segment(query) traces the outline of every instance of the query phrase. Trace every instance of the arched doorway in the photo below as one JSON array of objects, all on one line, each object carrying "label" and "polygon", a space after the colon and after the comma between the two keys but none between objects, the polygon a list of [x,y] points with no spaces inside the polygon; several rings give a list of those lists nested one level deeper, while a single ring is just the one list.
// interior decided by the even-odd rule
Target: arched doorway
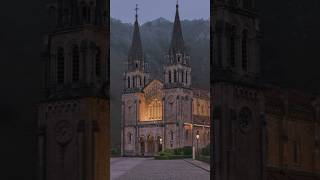
[{"label": "arched doorway", "polygon": [[154,146],[154,137],[150,135],[148,135],[147,138],[147,151],[148,155],[152,156],[152,154],[153,156],[155,151]]},{"label": "arched doorway", "polygon": [[157,147],[157,152],[161,152],[162,150],[162,146],[163,140],[159,135],[157,138],[157,145],[158,149]]},{"label": "arched doorway", "polygon": [[145,141],[143,137],[140,137],[140,155],[143,156],[144,156],[145,152]]}]

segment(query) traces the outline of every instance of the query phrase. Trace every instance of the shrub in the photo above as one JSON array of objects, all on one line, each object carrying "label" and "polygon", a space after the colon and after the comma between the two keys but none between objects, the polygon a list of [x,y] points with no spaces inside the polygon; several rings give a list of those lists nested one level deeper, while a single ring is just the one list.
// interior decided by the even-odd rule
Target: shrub
[{"label": "shrub", "polygon": [[206,156],[200,155],[201,156],[197,157],[197,160],[210,164],[210,156]]},{"label": "shrub", "polygon": [[202,148],[201,153],[201,155],[206,156],[210,156],[210,145],[209,143],[206,147]]},{"label": "shrub", "polygon": [[192,155],[192,146],[186,146],[184,148],[183,146],[182,152],[183,150],[183,155]]}]

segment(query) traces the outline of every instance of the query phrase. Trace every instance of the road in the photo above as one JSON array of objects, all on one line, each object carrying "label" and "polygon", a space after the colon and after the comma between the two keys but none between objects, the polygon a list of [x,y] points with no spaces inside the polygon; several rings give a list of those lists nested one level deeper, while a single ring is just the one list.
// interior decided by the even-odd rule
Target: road
[{"label": "road", "polygon": [[152,158],[133,158],[122,157],[118,158],[111,158],[110,163],[111,163],[111,167],[110,171],[111,175],[111,180],[210,180],[210,173],[206,169],[208,168],[202,168],[199,166],[195,165],[189,161],[183,160],[155,160]]}]

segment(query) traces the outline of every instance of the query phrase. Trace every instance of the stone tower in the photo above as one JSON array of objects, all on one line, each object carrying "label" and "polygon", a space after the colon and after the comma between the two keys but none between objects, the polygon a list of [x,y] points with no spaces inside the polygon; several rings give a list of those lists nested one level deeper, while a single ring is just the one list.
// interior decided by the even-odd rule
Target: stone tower
[{"label": "stone tower", "polygon": [[[121,146],[121,154],[124,155],[136,156],[139,152],[138,142],[139,134],[139,128],[138,124],[140,120],[140,115],[142,110],[140,109],[143,96],[142,90],[149,81],[149,75],[147,72],[142,45],[138,20],[138,6],[136,6],[136,12],[134,25],[132,42],[131,46],[129,50],[128,59],[128,64],[126,72],[124,74],[124,90],[122,98],[122,121]],[[130,140],[132,138],[132,143],[128,144],[126,140],[125,141],[126,136],[130,131]],[[123,152],[127,149],[134,149],[129,151]],[[124,147],[126,146],[133,146],[131,147]]]},{"label": "stone tower", "polygon": [[46,99],[38,105],[38,130],[39,128],[38,141],[39,159],[38,163],[39,171],[38,175],[39,179],[54,180],[105,180],[109,179],[109,89],[109,48],[108,44],[109,40],[109,28],[105,25],[109,24],[107,17],[108,4],[106,0],[58,0],[48,5],[51,22],[50,31],[46,37],[44,60],[46,75],[46,82],[45,87]]},{"label": "stone tower", "polygon": [[264,131],[264,103],[262,89],[259,83],[260,64],[259,51],[259,30],[258,17],[256,12],[254,0],[214,0],[212,6],[211,30],[212,36],[211,88],[212,112],[213,122],[211,123],[212,127],[212,145],[214,166],[212,166],[212,175],[215,180],[234,180],[238,179],[255,180],[260,180],[264,179],[265,160],[264,149],[265,136]]},{"label": "stone tower", "polygon": [[187,112],[192,112],[192,105],[191,74],[190,58],[187,53],[186,50],[182,32],[181,24],[179,16],[179,6],[180,5],[176,4],[176,11],[172,35],[171,43],[164,67],[164,96],[163,100],[164,110],[164,122],[165,126],[164,139],[164,148],[174,148],[179,147],[184,143],[180,141],[185,134],[183,131],[184,123],[189,122],[191,125],[192,114]]}]

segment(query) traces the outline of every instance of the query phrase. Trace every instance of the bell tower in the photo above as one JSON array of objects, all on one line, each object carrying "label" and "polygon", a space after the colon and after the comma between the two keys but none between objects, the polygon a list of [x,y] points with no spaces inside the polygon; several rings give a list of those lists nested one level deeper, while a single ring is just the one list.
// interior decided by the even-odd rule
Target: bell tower
[{"label": "bell tower", "polygon": [[179,14],[179,6],[177,2],[176,7],[176,11],[173,29],[171,42],[168,54],[165,58],[166,58],[166,63],[164,66],[164,77],[165,87],[168,88],[190,88],[191,86],[191,74],[190,57],[187,53],[185,47],[182,31],[180,19]]},{"label": "bell tower", "polygon": [[[138,19],[138,5],[136,5],[135,12],[136,10],[132,41],[132,43],[128,53],[128,65],[123,78],[124,85],[124,89],[122,97],[122,116],[121,131],[121,155],[130,156],[135,156],[140,155],[141,151],[139,153],[139,123],[143,109],[143,104],[142,106],[144,96],[142,92],[149,80],[149,74],[146,67],[143,50]],[[130,139],[130,141],[127,140]]]},{"label": "bell tower", "polygon": [[171,149],[179,147],[184,143],[180,140],[185,136],[183,129],[185,128],[185,123],[191,124],[192,118],[191,113],[185,113],[188,112],[192,112],[192,97],[193,93],[191,87],[192,83],[191,72],[190,57],[187,53],[183,37],[182,29],[179,14],[179,6],[178,2],[177,2],[170,47],[168,53],[165,58],[164,71],[164,75],[163,79],[164,83],[164,90],[163,88],[164,96],[163,101],[164,113],[163,117],[165,126],[164,147]]},{"label": "bell tower", "polygon": [[108,45],[109,39],[109,32],[107,14],[107,10],[109,6],[106,0],[55,0],[52,4],[48,4],[50,22],[51,22],[49,33],[46,35],[45,48],[43,55],[43,59],[45,70],[45,100],[38,105],[38,179],[54,180],[58,179],[65,180],[105,180],[109,179],[109,154],[109,92],[109,49]]},{"label": "bell tower", "polygon": [[147,83],[149,79],[149,75],[147,72],[144,56],[141,38],[140,34],[140,30],[138,20],[138,6],[137,4],[135,10],[136,12],[134,25],[132,43],[129,51],[128,58],[128,64],[127,69],[124,75],[124,84],[125,90],[124,88],[125,93],[129,93],[138,92],[142,90],[142,89]]},{"label": "bell tower", "polygon": [[211,82],[212,112],[211,116],[213,120],[211,133],[212,141],[213,160],[212,175],[215,180],[234,180],[238,179],[257,180],[261,180],[265,179],[264,171],[265,167],[265,154],[264,150],[265,136],[264,100],[262,88],[259,82],[260,70],[260,55],[259,44],[260,38],[259,21],[255,4],[255,0],[214,0],[211,9],[211,35],[212,39],[211,44]]}]

